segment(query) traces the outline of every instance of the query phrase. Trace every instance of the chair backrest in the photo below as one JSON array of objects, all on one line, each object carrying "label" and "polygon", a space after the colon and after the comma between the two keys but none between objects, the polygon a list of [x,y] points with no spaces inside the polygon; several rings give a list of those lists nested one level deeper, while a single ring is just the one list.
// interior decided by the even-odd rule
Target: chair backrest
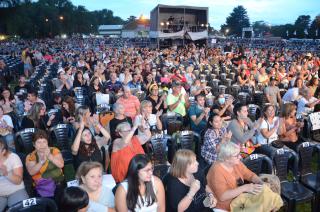
[{"label": "chair backrest", "polygon": [[54,200],[46,198],[30,198],[17,203],[8,209],[8,212],[44,212],[42,211],[51,212],[57,212],[58,210],[56,203],[55,204]]},{"label": "chair backrest", "polygon": [[178,120],[182,121],[183,119],[181,115],[173,112],[169,113],[166,113],[161,115],[161,119],[163,127],[163,129],[166,129],[167,131],[168,127],[168,123],[174,121],[178,121]]},{"label": "chair backrest", "polygon": [[153,174],[158,177],[162,180],[163,180],[166,175],[169,171],[170,165],[164,164],[157,164],[159,165],[155,165],[154,168]]},{"label": "chair backrest", "polygon": [[36,128],[26,128],[16,133],[16,148],[17,152],[22,152],[26,154],[28,154],[32,152],[34,148],[32,140],[33,135],[36,131]]},{"label": "chair backrest", "polygon": [[312,173],[311,167],[312,161],[312,156],[314,148],[314,147],[311,143],[307,142],[302,142],[304,143],[299,144],[297,148],[297,149],[299,156],[299,171],[301,176],[303,176]]},{"label": "chair backrest", "polygon": [[66,124],[59,124],[55,126],[51,128],[50,127],[51,135],[51,136],[57,147],[62,150],[63,149],[69,150],[70,149],[69,144],[69,140],[72,139],[73,139],[73,134],[75,134],[71,131],[73,131],[70,125]]},{"label": "chair backrest", "polygon": [[178,133],[177,138],[179,142],[178,146],[182,149],[187,149],[194,150],[195,143],[200,141],[200,135],[192,131],[180,131],[182,132]]},{"label": "chair backrest", "polygon": [[152,155],[153,163],[156,164],[164,164],[167,162],[166,151],[167,138],[165,138],[164,139],[163,134],[156,134],[151,138],[152,150]]},{"label": "chair backrest", "polygon": [[287,181],[288,169],[288,163],[290,156],[290,152],[282,148],[278,149],[277,148],[275,156],[273,158],[273,162],[275,170],[275,174],[279,177],[280,182]]},{"label": "chair backrest", "polygon": [[[272,174],[272,161],[268,156],[261,154],[252,154],[250,155],[244,159],[243,158],[243,163],[245,164],[247,168],[253,172],[258,175],[262,173],[271,174]],[[266,165],[266,168],[267,170],[262,169],[265,167],[264,165]]]}]

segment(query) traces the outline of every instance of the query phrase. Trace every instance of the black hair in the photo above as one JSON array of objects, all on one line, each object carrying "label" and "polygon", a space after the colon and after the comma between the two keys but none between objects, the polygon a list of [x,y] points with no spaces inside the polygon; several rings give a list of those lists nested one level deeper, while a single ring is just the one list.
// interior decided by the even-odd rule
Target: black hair
[{"label": "black hair", "polygon": [[60,201],[59,207],[60,211],[76,212],[80,209],[85,208],[89,203],[89,197],[86,191],[82,189],[79,187],[67,187],[69,188],[65,188],[62,194]]},{"label": "black hair", "polygon": [[[151,161],[149,157],[143,154],[137,154],[136,156],[131,159],[128,169],[127,176],[128,186],[128,190],[126,198],[126,201],[128,209],[134,212],[136,207],[137,201],[139,196],[141,196],[139,189],[139,178],[138,174],[139,170],[140,170],[146,167]],[[146,191],[145,192],[145,200],[148,206],[152,205],[156,200],[156,196],[153,188],[152,181],[148,182],[145,182]],[[144,205],[144,202],[142,202],[142,205]],[[138,207],[142,207],[139,204]]]},{"label": "black hair", "polygon": [[217,114],[219,113],[213,113],[215,112],[211,113],[208,119],[207,124],[207,129],[212,128],[212,124],[211,123],[214,117],[218,116],[221,117]]},{"label": "black hair", "polygon": [[237,114],[242,108],[243,107],[248,106],[246,104],[242,103],[238,103],[234,105],[233,111],[235,118],[238,118],[238,114]]},{"label": "black hair", "polygon": [[38,97],[38,92],[34,89],[28,89],[28,94],[30,94],[34,96]]},{"label": "black hair", "polygon": [[1,146],[3,150],[6,150],[6,154],[9,150],[9,148],[7,142],[1,138],[0,139],[0,148]]},{"label": "black hair", "polygon": [[195,100],[197,101],[199,97],[201,97],[205,98],[205,96],[201,93],[195,96]]}]

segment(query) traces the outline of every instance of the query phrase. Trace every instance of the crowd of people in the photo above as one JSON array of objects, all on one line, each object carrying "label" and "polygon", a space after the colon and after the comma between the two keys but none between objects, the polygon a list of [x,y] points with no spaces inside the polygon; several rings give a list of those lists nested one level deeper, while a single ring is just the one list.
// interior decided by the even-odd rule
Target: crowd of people
[{"label": "crowd of people", "polygon": [[[287,47],[285,43],[279,48],[268,47],[268,43],[261,43],[262,48],[246,46],[246,41],[230,40],[233,44],[222,43],[226,48],[190,45],[162,49],[140,48],[112,48],[102,39],[67,39],[63,40],[24,41],[1,44],[7,51],[6,57],[20,57],[24,67],[19,71],[18,82],[14,82],[14,77],[1,80],[0,109],[0,212],[29,197],[46,197],[54,199],[61,211],[219,211],[231,211],[231,201],[244,193],[259,194],[264,189],[262,180],[242,163],[241,159],[253,153],[260,153],[271,157],[276,150],[275,143],[280,143],[294,151],[302,141],[300,136],[304,127],[303,117],[320,110],[320,63],[319,52],[303,52]],[[199,151],[184,149],[174,150],[173,157],[167,156],[165,165],[171,165],[164,178],[154,175],[152,138],[159,134],[177,133],[188,130],[200,135],[201,141],[196,145]],[[63,124],[68,125],[73,133],[68,147],[63,150],[53,144],[51,128]],[[30,128],[36,129],[32,136],[32,150],[28,152],[17,145],[15,133]],[[79,187],[67,187],[65,176],[66,151],[72,155],[72,164]],[[112,189],[105,187],[102,179],[104,174],[111,174],[117,186]],[[47,78],[44,91],[34,76],[43,73]],[[32,195],[27,190],[24,182],[27,175],[32,177]],[[170,116],[177,117],[181,125],[172,126],[165,118]],[[4,59],[0,61],[0,74],[7,68]],[[52,99],[41,95],[51,88]],[[281,205],[274,202],[270,211],[276,211]],[[261,99],[252,98],[261,94]],[[255,112],[251,112],[254,103]]]}]

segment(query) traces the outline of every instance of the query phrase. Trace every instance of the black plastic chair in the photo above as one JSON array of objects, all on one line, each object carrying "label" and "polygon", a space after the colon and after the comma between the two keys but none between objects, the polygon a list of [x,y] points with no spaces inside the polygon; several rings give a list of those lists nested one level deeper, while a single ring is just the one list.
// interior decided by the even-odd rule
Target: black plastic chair
[{"label": "black plastic chair", "polygon": [[161,119],[163,127],[163,129],[168,131],[170,130],[170,133],[167,134],[171,135],[171,131],[175,131],[176,130],[167,129],[169,128],[169,123],[171,123],[170,126],[175,126],[180,125],[181,128],[183,123],[183,118],[180,114],[174,113],[166,113],[161,115]]},{"label": "black plastic chair", "polygon": [[73,164],[73,156],[71,152],[70,145],[70,139],[73,139],[74,135],[73,127],[67,124],[59,124],[55,126],[51,128],[50,127],[50,132],[51,138],[53,141],[54,146],[55,146],[59,149],[60,149],[65,164]]},{"label": "black plastic chair", "polygon": [[32,140],[33,135],[36,131],[38,129],[34,128],[26,128],[16,133],[16,139],[15,143],[16,151],[19,152],[27,154],[31,153],[34,149],[33,143]]},{"label": "black plastic chair", "polygon": [[56,203],[55,204],[54,200],[46,198],[30,198],[17,203],[8,209],[8,212],[57,212],[58,210]]},{"label": "black plastic chair", "polygon": [[[311,201],[312,205],[313,212],[314,210],[314,193],[303,185],[295,180],[291,181],[287,180],[288,174],[288,163],[290,156],[290,152],[287,150],[281,148],[277,150],[276,154],[273,161],[274,162],[275,170],[276,175],[278,176],[281,184],[281,196],[284,198],[287,203],[287,211],[292,212],[296,211],[296,204],[299,203],[307,202]],[[294,176],[297,180],[297,176],[295,173]]]},{"label": "black plastic chair", "polygon": [[160,164],[166,164],[167,160],[166,152],[167,142],[169,138],[170,137],[165,136],[162,134],[156,134],[154,135],[153,135],[150,142],[151,142],[152,148],[152,156],[153,162],[155,165]]},{"label": "black plastic chair", "polygon": [[165,176],[166,176],[169,171],[170,165],[164,164],[157,164],[159,165],[155,165],[154,168],[153,174],[158,177],[162,180],[163,180]]},{"label": "black plastic chair", "polygon": [[297,147],[300,159],[299,169],[300,173],[300,182],[309,189],[313,191],[315,194],[315,201],[316,205],[313,207],[315,207],[315,211],[319,211],[320,209],[320,173],[319,168],[320,164],[318,162],[318,169],[316,173],[313,173],[311,168],[313,152],[317,152],[318,154],[318,160],[320,157],[320,147],[319,145],[315,145],[308,142],[304,142]]},{"label": "black plastic chair", "polygon": [[201,155],[201,150],[199,146],[200,140],[201,140],[199,134],[193,131],[182,131],[178,133],[177,133],[173,140],[174,146],[175,146],[175,150],[180,149],[188,149],[193,151],[197,154],[195,155]]},{"label": "black plastic chair", "polygon": [[52,127],[51,127],[49,131],[51,132],[50,134],[54,145],[61,150],[69,150],[70,152],[70,144],[71,138],[72,140],[74,136],[74,132],[73,127],[67,124],[59,124]]},{"label": "black plastic chair", "polygon": [[268,174],[272,174],[272,169],[273,165],[272,161],[268,156],[261,154],[251,154],[242,161],[246,166],[246,167],[257,175],[259,175],[262,173]]}]

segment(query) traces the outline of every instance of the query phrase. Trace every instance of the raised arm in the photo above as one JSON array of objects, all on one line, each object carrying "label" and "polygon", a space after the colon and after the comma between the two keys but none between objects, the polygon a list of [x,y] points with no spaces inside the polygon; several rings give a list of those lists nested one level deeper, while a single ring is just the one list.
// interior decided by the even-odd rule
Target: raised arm
[{"label": "raised arm", "polygon": [[84,128],[84,123],[82,119],[81,118],[80,124],[80,128],[79,126],[78,131],[73,143],[71,147],[71,150],[73,155],[77,155],[79,148],[81,140],[81,136]]}]

